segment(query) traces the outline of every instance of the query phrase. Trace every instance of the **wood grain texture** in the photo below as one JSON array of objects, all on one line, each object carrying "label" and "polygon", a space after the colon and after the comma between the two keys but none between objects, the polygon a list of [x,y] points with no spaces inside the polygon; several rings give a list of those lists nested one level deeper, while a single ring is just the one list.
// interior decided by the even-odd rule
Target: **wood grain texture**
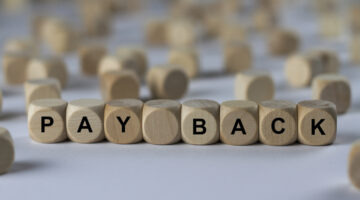
[{"label": "wood grain texture", "polygon": [[284,56],[289,55],[297,51],[300,45],[300,39],[296,33],[292,31],[283,29],[276,29],[271,32],[268,39],[268,49],[271,54],[277,56]]},{"label": "wood grain texture", "polygon": [[325,75],[320,75],[315,78],[312,85],[312,91],[314,99],[324,100],[332,102],[336,105],[337,113],[342,114],[346,113],[351,105],[351,91],[350,84],[348,80],[345,76],[334,74],[323,74]]},{"label": "wood grain texture", "polygon": [[100,82],[102,95],[104,100],[106,101],[110,101],[115,99],[132,98],[138,98],[140,94],[140,81],[138,77],[134,71],[130,70],[123,70],[119,71],[115,71],[106,73],[101,75],[100,78]]},{"label": "wood grain texture", "polygon": [[352,184],[359,190],[360,190],[360,141],[357,141],[352,144],[348,158],[348,176]]},{"label": "wood grain texture", "polygon": [[181,122],[182,138],[185,143],[196,145],[206,145],[213,144],[219,141],[220,136],[219,131],[219,117],[220,107],[218,103],[214,101],[208,100],[190,100],[183,103],[182,107]]},{"label": "wood grain texture", "polygon": [[47,78],[54,78],[58,79],[61,85],[61,88],[65,88],[67,84],[68,78],[68,72],[65,63],[62,58],[55,56],[42,56],[44,57],[39,57],[31,59],[28,64],[26,73],[27,77],[27,80],[29,80]]},{"label": "wood grain texture", "polygon": [[194,48],[175,48],[170,50],[169,57],[169,63],[180,67],[185,71],[189,78],[193,78],[197,76],[199,72],[199,59],[198,54]]},{"label": "wood grain texture", "polygon": [[66,112],[67,104],[64,100],[58,99],[40,99],[32,102],[29,107],[28,114],[28,124],[29,134],[31,138],[35,141],[42,143],[54,143],[61,142],[67,139],[66,126]]},{"label": "wood grain texture", "polygon": [[147,44],[150,45],[165,45],[167,42],[167,24],[166,20],[158,19],[154,19],[147,21],[147,22],[145,26],[145,39]]},{"label": "wood grain texture", "polygon": [[134,62],[135,62],[134,67],[135,65],[135,71],[139,77],[139,78],[143,79],[144,78],[147,71],[148,65],[147,55],[146,54],[144,49],[139,47],[121,47],[117,49],[117,55],[127,57],[132,57]]},{"label": "wood grain texture", "polygon": [[189,79],[185,72],[180,68],[176,66],[170,65],[164,65],[160,66],[157,66],[150,69],[147,75],[147,84],[150,90],[151,94],[153,98],[166,99],[178,99],[184,96],[187,91],[189,83]]},{"label": "wood grain texture", "polygon": [[294,143],[297,139],[298,135],[297,131],[297,115],[296,104],[286,101],[274,100],[266,101],[259,104],[259,135],[260,140],[263,144],[277,146],[289,145]]},{"label": "wood grain texture", "polygon": [[120,100],[114,100],[109,102],[105,105],[104,118],[104,130],[107,140],[113,143],[122,144],[131,144],[140,142],[143,138],[142,127],[142,116],[143,102],[139,100],[135,99],[122,99]]},{"label": "wood grain texture", "polygon": [[261,102],[267,100],[272,100],[275,94],[275,85],[270,73],[257,71],[245,71],[247,72],[242,72],[237,74],[235,80],[235,95],[237,99],[242,100],[249,100],[257,102]]},{"label": "wood grain texture", "polygon": [[337,121],[336,108],[335,104],[327,101],[317,100],[301,101],[297,106],[298,114],[298,138],[300,143],[308,145],[319,146],[324,145],[328,145],[333,143],[336,137],[337,127]]},{"label": "wood grain texture", "polygon": [[105,46],[101,44],[84,44],[79,47],[78,53],[81,69],[84,75],[97,75],[99,66],[101,60],[106,54],[107,50]]},{"label": "wood grain texture", "polygon": [[226,72],[230,73],[234,73],[243,71],[252,68],[252,60],[253,62],[251,47],[247,44],[243,42],[232,42],[225,44],[224,51],[224,64]]},{"label": "wood grain texture", "polygon": [[101,141],[105,138],[103,126],[104,110],[105,105],[103,101],[95,99],[81,99],[77,100],[69,101],[66,114],[66,124],[68,137],[71,141],[79,143],[93,143]]},{"label": "wood grain texture", "polygon": [[181,127],[180,123],[181,111],[181,105],[179,102],[172,100],[152,100],[145,103],[143,109],[143,120],[142,118],[143,136],[145,141],[151,144],[165,145],[177,143],[181,140]]},{"label": "wood grain texture", "polygon": [[26,81],[24,85],[25,93],[25,98],[26,108],[28,109],[30,103],[35,100],[40,99],[47,99],[54,98],[58,99],[61,98],[61,88],[60,83],[57,79],[53,78],[50,78],[46,79],[38,79],[30,80]]},{"label": "wood grain texture", "polygon": [[14,161],[15,156],[15,152],[14,147],[13,140],[8,130],[2,127],[0,127],[0,174],[4,174],[4,173],[8,172]]},{"label": "wood grain texture", "polygon": [[10,85],[22,84],[25,82],[26,78],[26,72],[29,60],[30,60],[30,55],[27,53],[21,52],[17,52],[11,51],[13,52],[7,51],[9,52],[4,52],[2,59],[2,66],[4,78],[6,83]]},{"label": "wood grain texture", "polygon": [[234,100],[223,102],[220,107],[220,139],[223,143],[231,145],[248,145],[253,144],[257,142],[259,138],[258,123],[258,104],[251,101]]}]

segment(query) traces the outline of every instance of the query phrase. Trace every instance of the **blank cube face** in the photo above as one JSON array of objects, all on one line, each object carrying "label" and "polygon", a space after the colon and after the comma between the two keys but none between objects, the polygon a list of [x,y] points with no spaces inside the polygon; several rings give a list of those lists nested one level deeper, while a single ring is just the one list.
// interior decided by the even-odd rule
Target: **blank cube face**
[{"label": "blank cube face", "polygon": [[318,146],[321,145],[327,145],[333,143],[336,137],[337,123],[336,110],[336,106],[332,103],[327,101],[317,100],[312,100],[310,101],[303,101],[298,104],[298,128],[299,140],[302,144]]},{"label": "blank cube face", "polygon": [[261,102],[266,100],[270,100],[274,98],[275,88],[274,83],[270,74],[262,72],[251,71],[247,71],[247,72],[240,73],[236,76],[235,85],[235,95],[237,99],[244,100],[249,100],[257,102]]},{"label": "blank cube face", "polygon": [[360,189],[360,141],[357,141],[352,145],[348,159],[348,175],[351,182],[357,189]]},{"label": "blank cube face", "polygon": [[293,32],[288,30],[276,30],[271,33],[269,37],[269,52],[274,55],[285,56],[283,55],[288,55],[295,52],[298,49],[300,41],[296,33]]},{"label": "blank cube face", "polygon": [[7,84],[23,84],[26,79],[26,71],[30,56],[29,55],[25,53],[15,52],[5,52],[3,58],[2,62],[3,70],[4,77]]},{"label": "blank cube face", "polygon": [[26,106],[28,108],[30,103],[35,100],[40,99],[48,99],[52,98],[57,99],[61,98],[61,88],[60,83],[57,79],[51,78],[47,79],[37,79],[26,81],[24,85],[25,90]]},{"label": "blank cube face", "polygon": [[81,68],[83,73],[87,75],[95,75],[97,74],[99,65],[101,60],[105,55],[107,51],[105,47],[101,45],[85,45],[80,48],[79,52],[79,56]]},{"label": "blank cube face", "polygon": [[219,104],[216,102],[208,100],[191,100],[183,103],[182,108],[181,124],[182,136],[183,141],[189,144],[200,145],[207,145],[212,144],[218,142],[219,138]]},{"label": "blank cube face", "polygon": [[188,76],[188,77],[193,78],[197,76],[199,69],[199,62],[197,53],[192,49],[175,49],[171,51],[169,57],[169,63],[181,67],[185,71]]},{"label": "blank cube face", "polygon": [[67,137],[65,125],[66,115],[66,109],[67,103],[60,99],[39,99],[41,100],[36,100],[31,103],[29,107],[28,116],[28,125],[30,137],[34,140],[41,143],[54,143],[64,141]]},{"label": "blank cube face", "polygon": [[233,43],[227,44],[224,51],[225,55],[224,54],[225,64],[225,70],[229,73],[234,73],[243,71],[251,68],[252,66],[252,55],[250,47],[247,44],[238,42],[239,43]]},{"label": "blank cube face", "polygon": [[165,65],[163,66],[154,67],[149,70],[147,77],[147,83],[153,97],[160,99],[178,99],[184,96],[187,91],[189,82],[189,78],[183,70],[178,67],[170,65]]},{"label": "blank cube face", "polygon": [[13,140],[10,134],[7,129],[0,127],[0,174],[6,173],[9,170],[13,163],[14,162],[15,154],[13,142]]},{"label": "blank cube face", "polygon": [[221,104],[220,109],[220,137],[221,141],[227,144],[234,145],[248,145],[253,144],[257,142],[259,137],[258,130],[258,106],[255,102],[247,101],[226,101]]},{"label": "blank cube face", "polygon": [[146,33],[145,31],[146,37],[146,42],[151,45],[162,45],[166,44],[166,40],[167,40],[166,36],[167,28],[167,24],[165,21],[161,20],[152,20],[154,21],[149,21],[146,25]]},{"label": "blank cube face", "polygon": [[68,103],[66,118],[66,124],[68,136],[72,141],[80,143],[91,143],[98,142],[104,139],[103,122],[104,106],[104,102],[99,100],[93,99],[82,99],[78,100],[75,100]]},{"label": "blank cube face", "polygon": [[297,119],[296,104],[290,102],[284,101],[278,101],[274,100],[272,101],[268,101],[262,102],[259,106],[259,131],[260,141],[265,144],[270,145],[278,146],[283,145],[288,145],[294,143],[297,139],[298,135],[297,130]]},{"label": "blank cube face", "polygon": [[179,102],[171,100],[152,100],[144,103],[143,114],[143,119],[142,124],[143,132],[143,136],[146,142],[153,144],[157,144],[161,145],[172,144],[179,142],[181,138],[181,128],[180,121],[181,109],[181,105]]},{"label": "blank cube face", "polygon": [[135,72],[128,70],[123,70],[119,72],[114,72],[108,73],[101,75],[101,85],[103,97],[105,101],[110,101],[115,99],[134,98],[138,98],[140,93],[140,81]]},{"label": "blank cube face", "polygon": [[104,127],[105,135],[108,140],[113,143],[122,144],[129,144],[136,143],[141,141],[143,137],[142,132],[142,110],[143,104],[140,100],[134,99],[124,99],[120,100],[115,100],[110,102],[106,104],[105,108],[104,117]]},{"label": "blank cube face", "polygon": [[338,115],[339,114],[343,114],[347,112],[351,104],[351,90],[350,85],[346,77],[340,75],[332,74],[325,74],[319,76],[314,79],[312,87],[313,94],[313,98],[315,99],[324,100],[332,102],[336,105]]},{"label": "blank cube face", "polygon": [[61,85],[61,88],[64,88],[66,86],[68,78],[68,73],[64,62],[60,58],[54,57],[48,57],[46,58],[40,58],[32,59],[29,63],[27,69],[27,80],[39,79],[50,78],[54,78],[58,79]]}]

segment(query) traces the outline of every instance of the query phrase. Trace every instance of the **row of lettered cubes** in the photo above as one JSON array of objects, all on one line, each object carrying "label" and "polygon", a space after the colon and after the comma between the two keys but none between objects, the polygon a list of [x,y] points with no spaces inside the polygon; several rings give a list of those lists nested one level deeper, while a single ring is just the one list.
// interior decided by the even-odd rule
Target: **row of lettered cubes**
[{"label": "row of lettered cubes", "polygon": [[250,101],[237,100],[223,102],[220,106],[217,102],[210,100],[190,100],[181,104],[177,101],[171,100],[151,100],[144,103],[137,99],[120,99],[111,101],[107,103],[96,99],[82,99],[66,102],[60,99],[41,99],[31,102],[28,112],[28,124],[30,137],[34,140],[43,143],[52,143],[61,142],[69,138],[72,142],[85,143],[93,143],[101,141],[105,138],[112,143],[125,144],[139,143],[143,140],[149,143],[162,145],[178,143],[182,140],[186,143],[197,145],[207,145],[221,142],[232,145],[248,145],[260,142],[269,145],[289,145],[298,142],[308,145],[327,145],[333,143],[336,137],[337,123],[336,106],[331,102],[319,100],[304,101],[297,104],[287,101],[274,100],[257,103]]}]

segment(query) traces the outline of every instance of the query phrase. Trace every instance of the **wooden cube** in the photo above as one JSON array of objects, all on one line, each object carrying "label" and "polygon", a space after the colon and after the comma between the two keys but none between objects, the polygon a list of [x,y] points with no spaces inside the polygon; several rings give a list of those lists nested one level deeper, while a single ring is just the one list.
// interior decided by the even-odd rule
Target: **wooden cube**
[{"label": "wooden cube", "polygon": [[360,5],[352,5],[349,11],[350,15],[349,17],[350,25],[350,26],[352,33],[356,34],[360,33]]},{"label": "wooden cube", "polygon": [[27,80],[39,79],[50,78],[54,78],[58,79],[61,85],[61,88],[65,88],[66,85],[68,80],[68,74],[66,66],[64,62],[61,58],[57,57],[50,56],[46,57],[40,57],[32,59],[29,61],[26,72]]},{"label": "wooden cube", "polygon": [[272,55],[279,56],[285,56],[293,53],[297,51],[300,45],[300,40],[298,36],[295,32],[290,31],[290,30],[279,29],[271,32],[269,36],[268,47],[269,51]]},{"label": "wooden cube", "polygon": [[64,100],[58,99],[39,99],[32,102],[29,107],[28,114],[28,124],[29,134],[31,138],[35,141],[42,143],[54,143],[61,142],[67,139],[66,126],[65,128],[66,120],[66,110],[67,104]]},{"label": "wooden cube", "polygon": [[30,59],[30,55],[26,53],[20,52],[5,52],[3,56],[2,63],[3,72],[4,78],[6,83],[10,85],[23,84],[26,79],[26,73],[28,64]]},{"label": "wooden cube", "polygon": [[145,29],[145,33],[146,43],[150,45],[163,45],[167,43],[167,22],[164,20],[158,19],[154,19],[152,20],[147,22]]},{"label": "wooden cube", "polygon": [[14,147],[13,140],[8,130],[2,127],[0,127],[0,174],[4,174],[4,173],[8,172],[14,161],[15,156],[15,152]]},{"label": "wooden cube", "polygon": [[186,19],[177,19],[169,22],[167,26],[166,37],[167,35],[167,42],[170,46],[177,47],[193,47],[199,39],[200,37],[200,32],[199,27],[201,27],[194,22],[194,21]]},{"label": "wooden cube", "polygon": [[134,57],[133,56],[129,56],[123,55],[122,56],[116,55],[115,56],[111,55],[107,55],[101,59],[98,71],[98,73],[101,77],[101,75],[109,72],[125,70],[132,70],[137,73],[137,62],[136,62]]},{"label": "wooden cube", "polygon": [[4,46],[4,52],[19,52],[34,56],[35,55],[38,53],[37,44],[36,46],[35,42],[29,39],[11,39],[7,41],[6,42]]},{"label": "wooden cube", "polygon": [[185,71],[189,78],[193,78],[197,76],[199,71],[199,60],[198,55],[195,49],[193,48],[175,48],[170,51],[169,56],[169,63],[180,67]]},{"label": "wooden cube", "polygon": [[142,120],[143,136],[146,142],[153,144],[164,145],[173,144],[179,142],[181,139],[181,126],[180,122],[181,112],[181,105],[179,102],[172,100],[152,100],[145,103],[143,109],[143,118]]},{"label": "wooden cube", "polygon": [[103,101],[95,99],[80,99],[78,100],[74,100],[69,102],[67,107],[66,116],[66,124],[68,137],[71,141],[79,143],[93,143],[101,141],[105,138],[103,125],[104,109],[105,105]]},{"label": "wooden cube", "polygon": [[120,71],[116,71],[103,74],[100,78],[101,88],[103,99],[106,101],[110,101],[115,99],[134,98],[138,98],[140,94],[140,81],[138,77],[134,71],[130,70],[124,70]]},{"label": "wooden cube", "polygon": [[206,145],[213,144],[219,141],[219,115],[220,107],[218,103],[214,101],[208,100],[191,100],[184,102],[182,106],[181,123],[182,137],[183,141],[189,144],[200,145]]},{"label": "wooden cube", "polygon": [[220,139],[223,143],[231,145],[248,145],[253,144],[257,142],[259,138],[258,123],[258,104],[251,101],[234,100],[228,101],[222,103],[220,107]]},{"label": "wooden cube", "polygon": [[360,36],[358,35],[354,35],[350,40],[349,48],[350,54],[350,58],[352,62],[356,64],[360,63]]},{"label": "wooden cube", "polygon": [[154,67],[150,69],[147,75],[147,84],[152,94],[153,98],[168,99],[178,99],[184,96],[188,89],[189,79],[184,70],[176,66],[170,65],[163,65],[161,66]]},{"label": "wooden cube", "polygon": [[245,43],[241,42],[232,42],[225,45],[224,54],[225,68],[226,72],[230,73],[234,73],[243,71],[251,68],[252,66],[252,54],[250,46]]},{"label": "wooden cube", "polygon": [[47,19],[43,21],[41,28],[41,37],[47,46],[51,50],[55,53],[59,54],[63,54],[72,51],[76,46],[76,35],[74,31],[70,25],[64,21],[59,19],[53,18],[47,18]]},{"label": "wooden cube", "polygon": [[343,114],[347,112],[351,104],[351,91],[350,84],[347,78],[341,75],[333,74],[323,74],[325,75],[320,75],[315,78],[312,85],[313,98],[315,99],[324,100],[332,102],[336,105],[337,113],[339,114]]},{"label": "wooden cube", "polygon": [[80,47],[78,52],[80,63],[81,69],[84,75],[97,75],[99,66],[101,59],[105,56],[107,51],[106,47],[100,44],[88,44]]},{"label": "wooden cube", "polygon": [[348,158],[348,175],[351,182],[356,188],[360,190],[360,141],[357,141],[352,144],[350,152]]},{"label": "wooden cube", "polygon": [[144,78],[146,72],[148,67],[148,64],[147,57],[144,50],[139,48],[131,47],[120,47],[122,48],[118,48],[117,53],[118,56],[128,58],[128,57],[132,58],[132,59],[134,63],[135,71],[141,79]]},{"label": "wooden cube", "polygon": [[260,141],[264,144],[278,146],[293,144],[297,139],[298,135],[297,131],[297,113],[296,104],[286,101],[273,100],[271,101],[266,101],[259,104],[259,135]]},{"label": "wooden cube", "polygon": [[265,72],[255,71],[248,71],[240,73],[239,72],[236,76],[235,81],[235,95],[237,99],[244,100],[249,100],[254,101],[259,103],[260,102],[273,99],[275,92],[275,87],[274,82],[270,74]]},{"label": "wooden cube", "polygon": [[323,145],[327,145],[332,144],[336,137],[337,123],[336,106],[331,102],[319,100],[302,101],[297,105],[298,117],[298,134],[299,142],[303,144],[310,145],[318,146]]},{"label": "wooden cube", "polygon": [[24,85],[25,93],[26,108],[28,109],[31,102],[35,100],[42,99],[49,99],[53,98],[57,99],[61,98],[61,88],[60,83],[57,79],[53,78],[50,78],[46,79],[37,79],[26,81]]},{"label": "wooden cube", "polygon": [[335,73],[335,74],[339,72],[340,65],[340,61],[338,57],[337,53],[331,50],[323,49],[319,49],[321,50],[314,50],[309,53],[310,54],[308,55],[313,57],[313,59],[318,59],[323,69],[322,68],[322,73]]},{"label": "wooden cube", "polygon": [[143,102],[139,100],[135,99],[122,99],[120,100],[115,100],[111,101],[105,105],[104,118],[104,130],[107,140],[113,143],[122,144],[131,144],[139,142],[143,139],[142,128],[142,114]]},{"label": "wooden cube", "polygon": [[307,55],[303,54],[298,54],[296,55],[290,56],[287,60],[285,66],[285,73],[287,81],[289,82],[291,86],[296,87],[305,87],[310,86],[314,78],[320,74],[322,74],[324,70],[320,60],[316,57],[312,56],[308,54]]}]

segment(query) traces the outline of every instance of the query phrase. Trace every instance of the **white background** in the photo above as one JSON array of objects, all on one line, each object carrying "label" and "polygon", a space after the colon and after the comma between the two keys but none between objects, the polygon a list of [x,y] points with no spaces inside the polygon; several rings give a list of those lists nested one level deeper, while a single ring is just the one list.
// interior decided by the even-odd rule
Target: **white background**
[{"label": "white background", "polygon": [[[311,147],[298,144],[281,147],[275,147],[259,144],[248,146],[231,146],[220,144],[205,146],[194,146],[181,143],[168,146],[157,146],[144,143],[129,145],[118,145],[105,142],[94,144],[79,144],[68,142],[57,144],[41,144],[34,142],[28,137],[23,90],[22,86],[13,86],[1,85],[4,97],[3,110],[0,117],[0,126],[8,128],[14,139],[16,151],[15,163],[9,173],[0,176],[0,199],[92,199],[137,199],[141,198],[158,199],[217,199],[221,198],[244,199],[360,199],[360,193],[352,187],[347,176],[347,159],[351,143],[360,138],[359,128],[360,114],[360,67],[350,63],[348,50],[349,38],[346,34],[336,39],[325,40],[316,33],[317,28],[312,14],[304,10],[303,4],[298,3],[300,7],[296,9],[284,9],[282,25],[298,31],[302,37],[302,52],[317,46],[335,50],[339,53],[342,63],[341,73],[350,79],[353,95],[353,104],[348,114],[338,117],[338,134],[334,145],[319,147]],[[234,99],[234,76],[226,76],[221,73],[223,62],[221,45],[217,42],[207,42],[199,45],[202,75],[191,82],[187,96],[179,101],[198,98],[208,98],[219,102]],[[254,68],[270,71],[276,84],[276,99],[289,100],[296,102],[312,98],[310,88],[296,89],[289,87],[284,77],[283,71],[284,59],[267,56],[264,40],[260,35],[249,35],[249,40],[254,52]],[[62,94],[65,101],[81,98],[101,98],[97,79],[93,77],[85,77],[80,74],[77,57],[73,54],[66,57],[68,68],[71,73],[69,84]],[[115,34],[107,41],[111,50],[121,45],[130,44],[141,44],[145,14],[116,17]],[[12,17],[4,12],[0,13],[0,45],[8,38],[29,35],[28,20],[29,10]],[[167,62],[167,48],[148,48],[150,66]],[[143,86],[140,94],[145,100],[149,95],[147,88]],[[55,10],[55,14],[66,16],[68,12]]]}]

